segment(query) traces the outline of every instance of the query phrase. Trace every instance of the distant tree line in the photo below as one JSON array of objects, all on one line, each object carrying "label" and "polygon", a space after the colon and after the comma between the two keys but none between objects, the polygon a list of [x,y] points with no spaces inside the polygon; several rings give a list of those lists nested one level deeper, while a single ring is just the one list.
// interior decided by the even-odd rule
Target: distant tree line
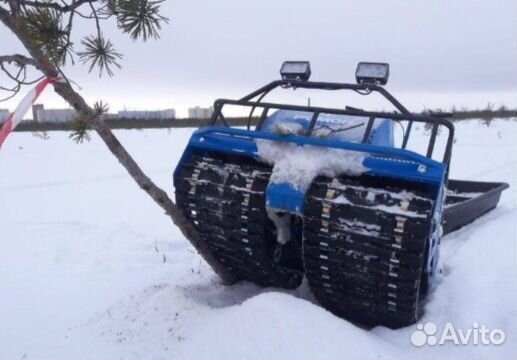
[{"label": "distant tree line", "polygon": [[[105,123],[112,129],[136,129],[159,128],[196,128],[203,127],[209,124],[210,120],[208,119],[136,119],[119,118],[115,119],[104,119]],[[74,122],[36,122],[28,120],[29,121],[22,121],[15,130],[20,132],[27,131],[70,131],[73,127]],[[226,122],[231,126],[246,126],[248,122],[248,117],[243,118],[226,118]],[[250,125],[256,125],[258,118],[255,117],[250,120]],[[222,123],[217,124],[222,125]]]},{"label": "distant tree line", "polygon": [[517,109],[509,109],[503,105],[496,109],[492,103],[488,103],[485,109],[472,109],[462,108],[458,110],[454,107],[448,111],[443,109],[436,109],[431,111],[427,110],[424,110],[423,113],[433,113],[437,114],[444,113],[449,113],[453,116],[447,118],[453,121],[472,119],[491,120],[495,118],[517,118]]},{"label": "distant tree line", "polygon": [[[210,119],[133,119],[123,118],[111,119],[107,118],[104,122],[112,129],[136,129],[169,128],[199,128],[209,125]],[[443,109],[425,110],[421,114],[444,114],[449,116],[445,117],[453,122],[457,121],[473,119],[480,119],[488,122],[496,118],[517,119],[517,110],[513,109],[509,109],[503,106],[496,109],[489,103],[485,109],[469,109],[463,108],[459,110],[453,108],[449,111]],[[42,123],[44,122],[24,121],[14,131],[71,131],[73,123],[67,122],[58,123],[54,122]],[[248,122],[248,117],[239,117],[237,118],[226,118],[226,122],[231,126],[247,126]],[[258,118],[254,116],[249,123],[253,126],[257,124]],[[221,122],[217,124],[223,125]]]}]

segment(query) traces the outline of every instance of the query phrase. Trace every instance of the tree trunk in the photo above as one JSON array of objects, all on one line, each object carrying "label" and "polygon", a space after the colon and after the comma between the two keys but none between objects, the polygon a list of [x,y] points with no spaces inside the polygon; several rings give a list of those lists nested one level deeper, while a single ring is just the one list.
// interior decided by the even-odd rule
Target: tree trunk
[{"label": "tree trunk", "polygon": [[[58,82],[53,85],[56,92],[64,99],[80,114],[86,118],[91,126],[98,134],[111,152],[115,156],[137,184],[161,207],[204,259],[221,278],[224,284],[233,284],[237,279],[211,253],[206,243],[201,238],[194,226],[188,221],[181,211],[162,189],[155,185],[151,179],[146,175],[118,140],[107,125],[95,114],[82,97],[72,88],[68,82]],[[0,19],[18,38],[28,51],[35,62],[37,68],[47,76],[59,77],[59,70],[52,64],[48,58],[38,47],[33,45],[19,29],[16,19],[6,12],[0,11]]]}]

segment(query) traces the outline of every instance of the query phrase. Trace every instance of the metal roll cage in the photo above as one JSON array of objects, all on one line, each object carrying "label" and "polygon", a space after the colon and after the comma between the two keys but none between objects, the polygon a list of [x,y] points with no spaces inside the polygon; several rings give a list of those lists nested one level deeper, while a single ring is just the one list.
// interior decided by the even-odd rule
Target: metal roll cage
[{"label": "metal roll cage", "polygon": [[[328,114],[362,116],[369,118],[362,143],[366,143],[370,135],[376,118],[387,118],[397,121],[409,121],[402,142],[401,148],[406,149],[411,131],[413,122],[432,124],[431,134],[425,157],[432,158],[439,126],[445,126],[448,130],[448,137],[442,162],[448,167],[451,159],[454,134],[454,125],[448,120],[435,116],[410,113],[397,99],[381,86],[373,84],[357,84],[322,82],[276,80],[245,96],[239,100],[219,99],[214,102],[214,110],[209,124],[213,126],[220,120],[225,126],[230,127],[222,113],[223,105],[236,105],[252,107],[251,115],[256,108],[263,108],[255,130],[259,130],[266,119],[269,109],[291,110],[309,112],[313,113],[306,135],[310,136],[321,113]],[[401,113],[374,112],[351,108],[337,109],[309,106],[304,106],[261,102],[262,98],[274,89],[279,87],[286,88],[298,88],[328,90],[353,90],[363,95],[367,95],[373,92],[379,93],[393,105]],[[253,102],[253,98],[259,98]]]}]

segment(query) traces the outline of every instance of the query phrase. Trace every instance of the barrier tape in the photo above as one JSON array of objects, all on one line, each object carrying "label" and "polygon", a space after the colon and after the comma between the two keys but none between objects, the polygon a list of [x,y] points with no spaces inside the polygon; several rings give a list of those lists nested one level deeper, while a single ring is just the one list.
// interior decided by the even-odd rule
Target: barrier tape
[{"label": "barrier tape", "polygon": [[37,99],[44,90],[48,84],[51,84],[59,81],[59,78],[47,77],[42,80],[24,97],[16,108],[15,111],[10,114],[0,130],[0,148],[8,136],[12,131],[21,121],[25,115],[32,105]]}]

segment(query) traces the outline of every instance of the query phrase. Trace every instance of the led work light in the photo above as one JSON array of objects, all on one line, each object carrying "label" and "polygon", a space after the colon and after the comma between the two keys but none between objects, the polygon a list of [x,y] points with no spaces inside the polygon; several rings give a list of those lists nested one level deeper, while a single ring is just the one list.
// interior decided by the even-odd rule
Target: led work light
[{"label": "led work light", "polygon": [[283,80],[304,81],[308,81],[310,77],[311,73],[310,64],[308,61],[285,61],[282,65],[280,71]]},{"label": "led work light", "polygon": [[360,62],[357,66],[356,73],[356,80],[358,84],[369,84],[384,85],[387,83],[389,75],[389,64],[385,63]]}]

